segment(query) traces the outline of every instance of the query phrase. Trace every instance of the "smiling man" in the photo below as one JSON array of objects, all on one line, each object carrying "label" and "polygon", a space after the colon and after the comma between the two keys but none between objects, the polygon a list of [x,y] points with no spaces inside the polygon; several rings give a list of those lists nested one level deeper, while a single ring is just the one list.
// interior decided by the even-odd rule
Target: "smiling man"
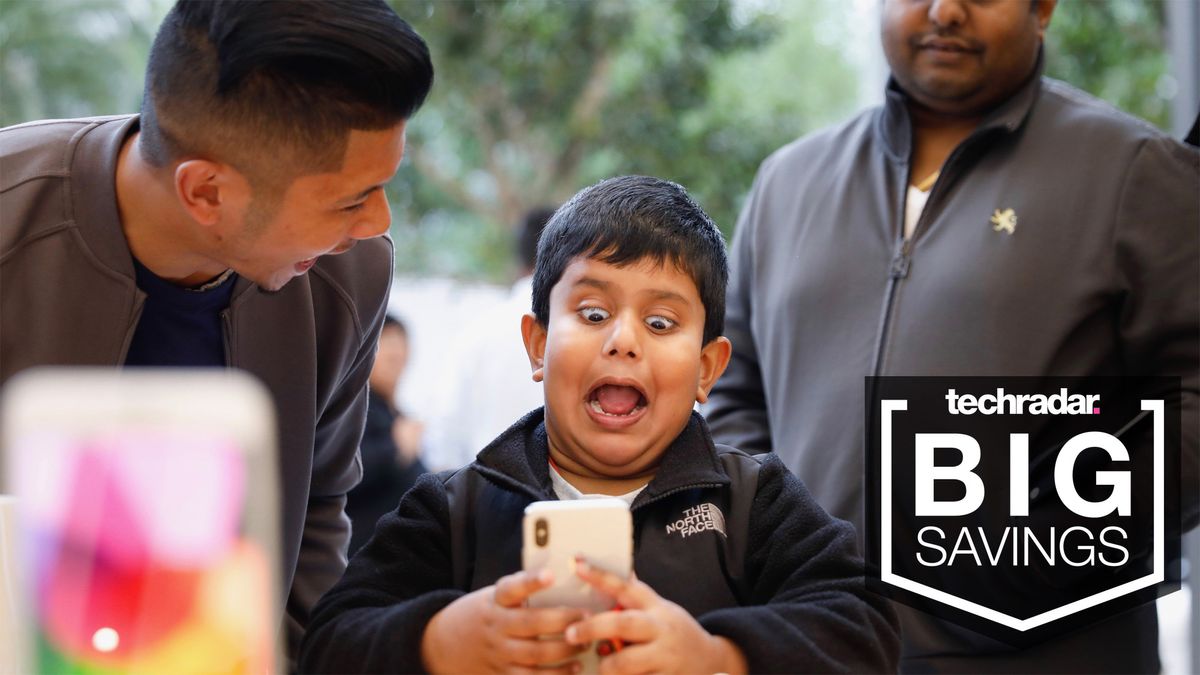
[{"label": "smiling man", "polygon": [[382,0],[331,2],[217,2],[181,0],[165,18],[151,50],[141,115],[32,122],[0,131],[0,274],[0,382],[28,367],[48,364],[236,367],[258,376],[273,393],[279,421],[283,577],[290,643],[297,644],[312,605],[343,571],[350,524],[343,515],[344,495],[360,478],[357,448],[363,427],[368,378],[392,272],[389,208],[383,190],[403,157],[405,124],[430,91],[433,73],[427,46]]},{"label": "smiling man", "polygon": [[[871,376],[1175,376],[1182,379],[1184,404],[1183,485],[1197,485],[1197,386],[1200,381],[1200,205],[1196,199],[1200,168],[1197,151],[1069,85],[1043,77],[1043,37],[1055,8],[1054,0],[883,0],[882,45],[892,73],[883,105],[789,144],[764,161],[744,208],[732,247],[727,333],[734,347],[730,365],[713,390],[707,412],[715,438],[745,450],[775,451],[833,515],[864,525],[864,378]],[[1157,624],[1152,604],[1029,649],[1017,649],[902,606],[904,669],[916,672],[1158,672]],[[1186,520],[1196,522],[1197,494],[1190,489],[1182,501]]]}]

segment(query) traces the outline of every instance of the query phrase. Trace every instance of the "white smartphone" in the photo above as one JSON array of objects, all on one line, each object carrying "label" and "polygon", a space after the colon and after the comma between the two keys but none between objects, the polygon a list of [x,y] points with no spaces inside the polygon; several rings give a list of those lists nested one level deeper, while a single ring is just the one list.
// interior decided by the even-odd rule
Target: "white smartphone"
[{"label": "white smartphone", "polygon": [[601,612],[612,608],[615,601],[593,589],[575,574],[576,557],[582,555],[591,565],[628,579],[632,569],[633,542],[631,513],[627,502],[614,498],[597,498],[565,501],[539,501],[527,506],[524,513],[522,558],[524,571],[551,570],[554,576],[553,585],[532,595],[527,603],[532,607],[578,607],[594,612]]},{"label": "white smartphone", "polygon": [[[0,569],[0,580],[14,571],[21,581],[0,584],[0,673],[6,672],[4,658],[15,653],[19,666],[8,672],[275,672],[280,661],[276,640],[279,622],[277,465],[274,412],[268,391],[246,374],[231,370],[46,368],[22,373],[5,384],[0,409],[0,488],[14,496],[2,517],[0,559],[14,560],[16,569]],[[7,639],[3,615],[14,616],[18,634]]]}]

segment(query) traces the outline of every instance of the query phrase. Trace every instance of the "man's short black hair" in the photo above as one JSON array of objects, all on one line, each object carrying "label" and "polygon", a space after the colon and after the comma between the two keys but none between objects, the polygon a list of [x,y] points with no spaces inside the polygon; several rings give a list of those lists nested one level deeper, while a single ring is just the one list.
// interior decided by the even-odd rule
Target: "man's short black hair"
[{"label": "man's short black hair", "polygon": [[263,1],[259,0],[178,0],[163,22],[151,49],[142,106],[140,146],[144,158],[157,167],[190,156],[231,163],[253,181],[279,183],[306,174],[339,169],[351,130],[384,130],[406,120],[422,105],[432,84],[433,70],[428,48],[422,38],[382,0]]},{"label": "man's short black hair", "polygon": [[728,267],[725,243],[715,223],[679,184],[643,175],[608,179],[580,191],[554,214],[539,240],[533,283],[532,312],[543,326],[548,325],[550,292],[569,264],[581,256],[618,266],[625,266],[647,261],[672,264],[693,279],[705,309],[704,345],[723,334]]}]

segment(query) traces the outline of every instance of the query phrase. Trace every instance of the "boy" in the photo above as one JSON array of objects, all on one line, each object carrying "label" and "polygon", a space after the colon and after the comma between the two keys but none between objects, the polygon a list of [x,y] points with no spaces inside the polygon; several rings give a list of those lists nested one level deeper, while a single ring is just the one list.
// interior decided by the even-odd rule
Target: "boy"
[{"label": "boy", "polygon": [[[773,454],[752,456],[713,443],[693,404],[704,399],[730,358],[730,342],[721,336],[727,268],[724,244],[713,222],[677,184],[641,176],[608,179],[579,193],[553,216],[539,243],[533,287],[533,314],[523,318],[522,330],[535,381],[544,382],[545,407],[522,418],[489,445],[464,469],[422,478],[376,532],[314,614],[301,665],[306,670],[474,672],[542,668],[571,672],[572,658],[595,639],[621,640],[626,648],[601,659],[604,672],[894,671],[899,648],[892,614],[884,599],[866,593],[852,527],[829,517]],[[525,505],[537,500],[578,498],[593,494],[616,495],[630,502],[635,523],[635,578],[627,581],[580,564],[579,576],[614,598],[625,609],[591,616],[570,608],[525,608],[524,600],[553,581],[548,576],[520,573],[521,519]]]}]

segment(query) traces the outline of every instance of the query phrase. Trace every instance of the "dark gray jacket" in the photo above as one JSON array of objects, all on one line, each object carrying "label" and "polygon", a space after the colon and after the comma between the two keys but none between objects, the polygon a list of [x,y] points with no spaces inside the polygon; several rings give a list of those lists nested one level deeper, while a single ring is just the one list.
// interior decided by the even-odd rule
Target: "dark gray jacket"
[{"label": "dark gray jacket", "polygon": [[[1200,160],[1197,153],[1141,121],[1060,82],[1034,76],[1017,94],[991,114],[947,159],[909,244],[900,239],[909,171],[911,129],[902,92],[890,85],[884,105],[786,146],[764,161],[735,232],[726,328],[735,353],[705,410],[717,440],[751,451],[774,450],[833,515],[863,525],[864,377],[871,375],[1178,375],[1185,389],[1183,484],[1197,485],[1197,398],[1200,340]],[[1116,620],[1059,643],[1042,664],[1033,653],[1002,656],[1005,647],[904,622],[907,668],[933,664],[948,670],[1156,670],[1154,608]],[[995,211],[1012,208],[1018,217],[1014,232],[997,231],[989,220]],[[1195,522],[1197,496],[1193,488],[1184,499],[1185,521]]]},{"label": "dark gray jacket", "polygon": [[[345,494],[362,476],[357,450],[364,423],[368,379],[392,277],[390,240],[366,240],[342,256],[322,257],[307,275],[292,280],[281,291],[269,293],[239,278],[228,310],[223,313],[228,363],[260,378],[272,393],[279,422],[283,593],[287,597],[288,637],[294,650],[314,602],[339,578],[345,566],[349,524],[343,513]],[[123,363],[146,296],[135,285],[133,263],[118,215],[114,178],[118,151],[137,123],[135,115],[109,118],[36,122],[0,130],[0,384],[22,369],[47,364],[119,366]]]},{"label": "dark gray jacket", "polygon": [[[867,592],[851,526],[829,517],[773,455],[752,457],[731,448],[714,445],[702,418],[694,412],[687,426],[664,453],[658,472],[633,503],[635,573],[661,596],[685,608],[708,632],[729,638],[743,650],[752,672],[881,672],[894,670],[898,653],[895,619],[885,599]],[[451,601],[521,569],[521,524],[525,506],[537,500],[553,500],[543,413],[540,408],[519,421],[481,452],[468,468],[422,477],[394,512],[380,520],[373,538],[352,560],[345,576],[319,604],[303,650],[302,670],[328,672],[420,672],[420,644],[428,621]],[[686,536],[667,527],[702,504],[721,514],[712,521],[721,525]]]}]

